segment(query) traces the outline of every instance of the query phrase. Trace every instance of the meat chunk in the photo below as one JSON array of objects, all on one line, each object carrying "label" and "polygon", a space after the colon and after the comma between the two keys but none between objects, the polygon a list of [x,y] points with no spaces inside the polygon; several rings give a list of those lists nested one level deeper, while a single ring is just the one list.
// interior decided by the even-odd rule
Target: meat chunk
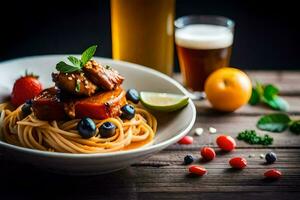
[{"label": "meat chunk", "polygon": [[126,103],[126,98],[125,96],[126,92],[121,88],[119,87],[112,91],[103,92],[96,94],[91,97],[86,98],[73,102],[75,114],[76,119],[77,118],[81,118],[85,116],[87,116],[94,119],[106,119],[106,118],[119,116],[121,113],[121,107],[125,105]]},{"label": "meat chunk", "polygon": [[65,91],[71,94],[73,94],[77,96],[90,96],[94,94],[97,88],[96,86],[85,77],[83,72],[75,72],[71,73],[52,73],[52,77],[54,82],[55,82],[56,86]]},{"label": "meat chunk", "polygon": [[53,87],[44,90],[37,96],[33,99],[33,103],[32,105],[33,111],[36,117],[41,120],[62,120],[66,118],[67,117],[64,111],[64,105],[60,98],[60,91],[57,87]]},{"label": "meat chunk", "polygon": [[99,87],[103,88],[105,90],[112,90],[119,86],[123,82],[124,78],[115,70],[108,66],[104,67],[93,60],[89,61],[84,65],[83,70],[88,78],[90,80],[96,85]]},{"label": "meat chunk", "polygon": [[49,120],[47,121],[56,120],[62,120],[68,118],[76,118],[89,117],[93,119],[102,119],[119,116],[121,113],[120,108],[126,104],[126,99],[125,95],[126,93],[123,89],[119,87],[112,91],[100,92],[95,94],[91,97],[77,98],[75,99],[70,96],[61,96],[58,88],[53,87],[45,90],[33,100],[33,111],[36,117],[41,120]]}]

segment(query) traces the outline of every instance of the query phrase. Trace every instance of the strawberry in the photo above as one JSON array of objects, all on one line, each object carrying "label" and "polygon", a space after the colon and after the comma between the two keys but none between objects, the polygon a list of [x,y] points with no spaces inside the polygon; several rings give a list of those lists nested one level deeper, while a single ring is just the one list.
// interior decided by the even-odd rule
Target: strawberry
[{"label": "strawberry", "polygon": [[21,77],[15,81],[11,95],[11,103],[15,106],[17,107],[24,103],[25,103],[26,100],[29,100],[33,98],[37,95],[42,91],[42,86],[40,82],[38,80],[38,76],[32,75],[34,74],[28,74],[26,71],[25,76],[23,76]]}]

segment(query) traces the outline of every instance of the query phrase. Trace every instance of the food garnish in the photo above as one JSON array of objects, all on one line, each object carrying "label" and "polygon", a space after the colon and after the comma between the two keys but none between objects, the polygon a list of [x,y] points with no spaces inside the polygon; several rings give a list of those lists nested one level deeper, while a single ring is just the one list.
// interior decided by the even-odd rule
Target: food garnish
[{"label": "food garnish", "polygon": [[210,133],[214,134],[215,133],[217,132],[217,129],[213,127],[209,127],[209,129],[208,129]]},{"label": "food garnish", "polygon": [[126,99],[134,103],[135,104],[139,103],[140,97],[138,91],[134,89],[129,89],[128,91],[127,89],[126,95]]},{"label": "food garnish", "polygon": [[219,147],[220,148],[224,151],[231,151],[235,149],[236,145],[236,143],[234,139],[230,136],[225,135],[221,135],[217,137],[216,142]]},{"label": "food garnish", "polygon": [[197,176],[202,176],[207,174],[207,170],[203,167],[201,166],[193,165],[189,167],[189,172],[192,174],[199,175]]},{"label": "food garnish", "polygon": [[282,174],[279,170],[273,169],[269,170],[264,173],[265,178],[270,179],[274,179],[272,180],[279,179],[282,175]]},{"label": "food garnish", "polygon": [[263,84],[259,82],[256,82],[256,86],[252,88],[252,94],[250,99],[249,102],[250,105],[256,105],[260,103],[264,103],[265,104],[271,108],[275,110],[287,111],[289,108],[289,104],[283,98],[278,95],[279,93],[279,89],[275,86],[271,84]]},{"label": "food garnish", "polygon": [[191,155],[186,155],[184,158],[184,164],[187,165],[188,165],[194,162],[194,157]]},{"label": "food garnish", "polygon": [[246,130],[241,132],[240,132],[237,137],[238,140],[242,140],[250,144],[254,144],[271,145],[273,142],[273,138],[266,134],[263,136],[258,136],[255,130]]},{"label": "food garnish", "polygon": [[214,150],[215,149],[213,149],[210,147],[203,147],[201,150],[201,155],[204,160],[209,161],[213,160],[216,156],[216,154]]},{"label": "food garnish", "polygon": [[82,71],[82,67],[93,57],[96,51],[97,47],[97,45],[93,45],[84,51],[81,56],[81,59],[79,59],[73,56],[69,56],[67,59],[72,63],[70,64],[68,64],[63,61],[60,61],[56,66],[56,68],[59,72],[68,73],[80,71]]},{"label": "food garnish", "polygon": [[193,143],[193,137],[189,136],[185,136],[177,142],[179,143],[177,144],[188,145]]},{"label": "food garnish", "polygon": [[116,127],[112,122],[104,122],[99,128],[99,132],[101,137],[103,138],[107,138],[111,137],[115,135]]},{"label": "food garnish", "polygon": [[135,109],[132,105],[128,104],[124,105],[121,109],[122,115],[121,113],[121,118],[129,120],[133,118],[135,114]]},{"label": "food garnish", "polygon": [[202,135],[204,131],[203,128],[199,128],[201,127],[195,129],[195,135],[200,136]]},{"label": "food garnish", "polygon": [[23,116],[24,117],[25,117],[31,114],[32,113],[32,109],[30,108],[32,108],[32,104],[28,102],[25,102],[22,107],[21,109]]},{"label": "food garnish", "polygon": [[21,105],[27,101],[25,100],[29,100],[33,98],[37,95],[42,91],[42,85],[38,80],[38,76],[34,75],[35,74],[30,74],[26,71],[24,76],[21,77],[15,81],[11,94],[11,103],[16,107],[20,106]]},{"label": "food garnish", "polygon": [[242,169],[246,167],[247,165],[247,160],[245,158],[239,157],[233,157],[235,158],[230,159],[229,163],[232,168],[238,169]]},{"label": "food garnish", "polygon": [[290,124],[290,127],[289,128],[291,132],[298,134],[300,134],[300,120],[294,120],[296,121],[292,121]]},{"label": "food garnish", "polygon": [[259,158],[260,156],[260,159],[264,159],[265,157],[265,155],[264,154],[260,154]]},{"label": "food garnish", "polygon": [[283,113],[275,113],[271,114],[268,114],[261,117],[257,123],[257,127],[262,130],[264,130],[272,132],[282,132],[288,128],[290,129],[290,131],[296,134],[300,134],[300,120],[292,120],[287,114]]},{"label": "food garnish", "polygon": [[140,92],[140,99],[142,103],[145,107],[150,109],[159,111],[170,112],[178,110],[186,106],[188,103],[189,98],[187,96],[183,95],[174,94],[166,93],[146,92]]},{"label": "food garnish", "polygon": [[270,152],[265,155],[265,159],[268,164],[270,164],[274,163],[277,159],[277,156],[274,152]]},{"label": "food garnish", "polygon": [[95,136],[96,132],[96,126],[94,122],[91,118],[85,117],[83,118],[78,122],[77,129],[82,138],[87,139],[92,137]]}]

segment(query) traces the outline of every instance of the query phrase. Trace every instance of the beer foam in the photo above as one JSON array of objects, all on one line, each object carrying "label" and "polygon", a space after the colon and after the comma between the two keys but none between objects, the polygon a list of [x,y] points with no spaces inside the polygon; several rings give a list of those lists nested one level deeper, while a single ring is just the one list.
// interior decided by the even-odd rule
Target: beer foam
[{"label": "beer foam", "polygon": [[229,47],[233,42],[233,34],[229,28],[222,26],[215,25],[199,24],[191,24],[193,25],[188,25],[180,29],[177,29],[175,33],[175,41],[177,45],[188,48],[195,49],[216,49]]}]

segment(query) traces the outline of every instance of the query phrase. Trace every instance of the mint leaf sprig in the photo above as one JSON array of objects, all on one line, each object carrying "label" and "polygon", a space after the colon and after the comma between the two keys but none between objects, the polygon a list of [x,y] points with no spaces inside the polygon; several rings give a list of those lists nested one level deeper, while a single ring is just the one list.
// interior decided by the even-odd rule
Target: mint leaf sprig
[{"label": "mint leaf sprig", "polygon": [[257,127],[262,130],[264,130],[272,132],[282,132],[288,128],[289,128],[290,131],[296,134],[300,134],[300,120],[292,120],[287,114],[283,113],[275,113],[271,114],[265,115],[260,118],[257,123]]},{"label": "mint leaf sprig", "polygon": [[279,93],[279,89],[275,86],[271,84],[266,84],[264,85],[258,82],[256,82],[256,86],[252,88],[252,94],[250,99],[249,102],[250,105],[255,105],[261,102],[266,104],[267,105],[271,108],[275,110],[287,111],[289,109],[289,105],[283,98],[278,95]]},{"label": "mint leaf sprig", "polygon": [[83,66],[93,57],[96,51],[97,47],[97,45],[93,45],[84,51],[81,56],[81,59],[79,59],[73,56],[68,56],[67,58],[70,62],[72,64],[68,64],[63,61],[61,61],[56,65],[56,69],[61,72],[65,73],[69,73],[79,71],[81,71]]}]

